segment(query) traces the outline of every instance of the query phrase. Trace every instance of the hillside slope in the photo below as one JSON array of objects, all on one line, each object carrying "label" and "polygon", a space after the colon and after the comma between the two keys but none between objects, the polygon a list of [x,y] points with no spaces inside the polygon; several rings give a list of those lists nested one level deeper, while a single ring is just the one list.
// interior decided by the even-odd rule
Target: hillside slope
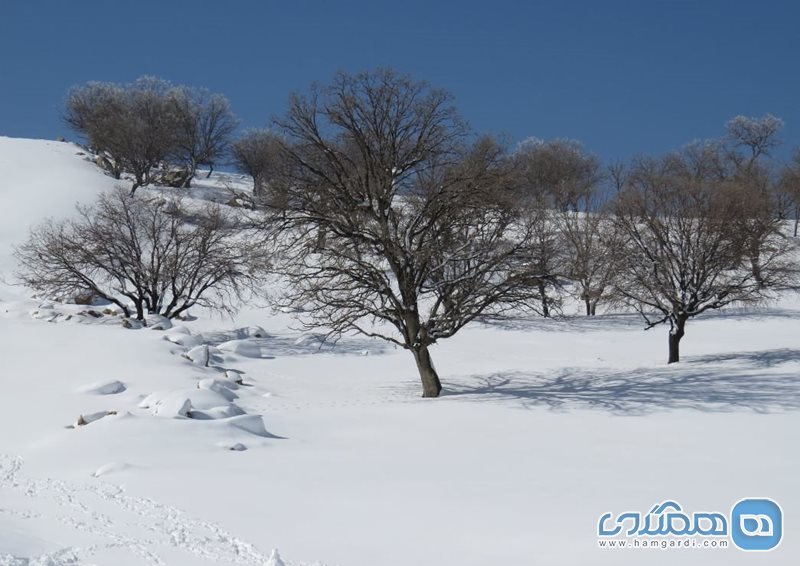
[{"label": "hillside slope", "polygon": [[[800,312],[795,296],[751,312],[730,311],[689,323],[682,363],[665,366],[666,329],[644,331],[636,316],[621,314],[558,321],[535,319],[469,327],[432,351],[446,388],[443,398],[423,401],[410,354],[379,341],[347,336],[333,348],[293,329],[292,321],[253,302],[231,320],[204,313],[169,330],[125,330],[114,315],[87,315],[88,308],[29,299],[24,289],[4,286],[0,296],[0,564],[110,564],[121,565],[281,564],[270,550],[279,547],[287,565],[396,566],[750,564],[754,557],[736,549],[616,550],[597,548],[597,522],[604,512],[646,511],[671,498],[690,510],[728,510],[740,497],[769,496],[780,502],[789,520],[782,545],[759,560],[767,564],[792,564],[800,560],[800,545],[793,517],[800,506],[798,436],[800,425],[800,352],[796,341]],[[0,270],[7,275],[14,269],[10,250],[43,216],[69,214],[75,202],[115,186],[70,144],[0,138]],[[199,199],[222,193],[230,180],[214,176],[191,193]],[[210,367],[196,361],[209,347]]]}]

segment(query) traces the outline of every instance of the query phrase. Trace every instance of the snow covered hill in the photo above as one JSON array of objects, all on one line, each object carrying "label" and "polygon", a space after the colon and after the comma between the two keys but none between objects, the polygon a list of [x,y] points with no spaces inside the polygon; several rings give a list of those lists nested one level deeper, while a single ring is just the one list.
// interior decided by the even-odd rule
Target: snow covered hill
[{"label": "snow covered hill", "polygon": [[[760,310],[724,312],[689,323],[681,364],[665,366],[666,329],[644,331],[636,316],[621,314],[558,321],[535,319],[470,327],[433,350],[446,392],[439,400],[422,400],[410,354],[378,341],[349,336],[332,347],[294,329],[290,318],[252,303],[231,320],[193,311],[197,318],[166,329],[127,330],[103,307],[55,304],[29,298],[27,291],[12,284],[12,250],[43,217],[71,214],[75,203],[115,186],[73,144],[0,138],[0,301],[0,565],[199,565],[203,564],[389,566],[749,564],[755,557],[738,549],[626,550],[598,548],[597,521],[605,512],[647,511],[656,503],[675,499],[688,509],[728,511],[739,498],[764,495],[780,502],[787,517],[782,545],[757,559],[760,563],[792,565],[800,559],[796,511],[800,506],[798,435],[800,428],[800,305],[793,295]],[[214,175],[191,192],[197,198],[221,198],[235,178]]]}]

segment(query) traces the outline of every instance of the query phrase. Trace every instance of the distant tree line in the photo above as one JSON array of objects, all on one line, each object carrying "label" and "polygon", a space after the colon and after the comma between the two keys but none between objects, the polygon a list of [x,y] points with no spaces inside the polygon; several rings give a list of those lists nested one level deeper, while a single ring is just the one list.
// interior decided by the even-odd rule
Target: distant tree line
[{"label": "distant tree line", "polygon": [[[442,389],[430,348],[475,320],[530,312],[559,317],[567,300],[579,301],[588,317],[611,307],[636,310],[648,328],[668,324],[668,362],[680,361],[680,343],[690,318],[733,304],[755,304],[797,285],[796,244],[800,206],[800,151],[789,164],[778,164],[772,155],[783,123],[773,116],[732,118],[722,139],[691,144],[671,154],[606,165],[575,141],[530,139],[511,149],[493,137],[476,135],[458,114],[450,94],[388,69],[357,74],[339,73],[330,83],[290,97],[288,113],[274,121],[272,129],[248,130],[233,140],[236,121],[224,97],[146,77],[127,87],[94,82],[70,91],[66,120],[85,137],[111,175],[132,177],[131,195],[102,196],[96,205],[81,208],[78,220],[41,225],[18,251],[23,282],[42,292],[61,295],[87,287],[140,317],[150,311],[172,316],[193,304],[228,304],[267,271],[284,279],[286,290],[275,302],[296,312],[305,325],[338,334],[354,332],[393,342],[413,354],[425,397],[437,397]],[[133,194],[138,186],[162,182],[168,170],[184,171],[180,186],[189,187],[199,165],[212,167],[225,161],[252,179],[254,212],[238,225],[219,208],[202,210],[192,223],[179,201],[159,201]]]}]

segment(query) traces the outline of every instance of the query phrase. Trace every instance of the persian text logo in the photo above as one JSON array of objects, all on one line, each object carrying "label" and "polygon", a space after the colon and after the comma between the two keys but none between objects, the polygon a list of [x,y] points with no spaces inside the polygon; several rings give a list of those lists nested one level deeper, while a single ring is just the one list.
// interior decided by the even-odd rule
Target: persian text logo
[{"label": "persian text logo", "polygon": [[771,499],[763,498],[747,498],[739,501],[732,507],[730,524],[731,530],[731,537],[735,545],[745,551],[766,551],[771,550],[778,546],[781,541],[783,532],[783,514],[780,505]]},{"label": "persian text logo", "polygon": [[609,528],[609,521],[613,518],[613,514],[609,512],[601,516],[598,525],[598,537],[610,537],[617,536],[625,529],[624,535],[628,537],[639,536],[728,536],[728,524],[727,519],[723,514],[716,512],[694,512],[691,517],[683,512],[681,507],[677,502],[669,500],[663,503],[655,505],[643,518],[641,512],[628,512],[618,515]]},{"label": "persian text logo", "polygon": [[676,501],[670,500],[655,505],[645,514],[638,512],[626,512],[615,516],[609,512],[602,515],[598,523],[598,535],[601,547],[618,548],[726,548],[728,535],[741,550],[754,551],[767,551],[777,547],[783,536],[783,516],[781,508],[775,501],[765,498],[746,498],[734,504],[729,517],[719,512],[702,512],[686,513]]}]

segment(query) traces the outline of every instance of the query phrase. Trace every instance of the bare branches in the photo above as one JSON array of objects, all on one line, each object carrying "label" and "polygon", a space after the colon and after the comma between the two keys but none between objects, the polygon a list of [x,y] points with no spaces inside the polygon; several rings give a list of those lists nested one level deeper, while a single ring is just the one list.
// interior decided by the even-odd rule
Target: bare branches
[{"label": "bare branches", "polygon": [[101,195],[93,206],[79,206],[77,219],[59,222],[49,221],[32,230],[30,239],[15,250],[20,267],[17,275],[24,284],[39,292],[58,298],[74,296],[75,292],[87,290],[120,306],[128,317],[130,303],[137,318],[142,319],[146,312],[173,318],[195,305],[226,310],[232,309],[237,300],[264,268],[255,250],[235,235],[230,221],[219,207],[209,205],[191,214],[179,201],[137,198],[118,192]]},{"label": "bare branches", "polygon": [[471,145],[466,143],[467,129],[451,105],[451,95],[388,70],[356,75],[339,74],[328,87],[315,87],[307,97],[293,96],[287,116],[278,122],[287,137],[283,147],[291,163],[283,180],[287,206],[281,213],[282,271],[292,283],[285,301],[303,312],[306,323],[339,332],[354,331],[388,340],[412,351],[420,372],[425,396],[437,396],[442,386],[431,363],[427,347],[454,334],[477,317],[525,300],[531,264],[527,227],[515,222],[518,213],[509,186],[510,178],[501,147],[488,137]]},{"label": "bare branches", "polygon": [[[786,275],[786,242],[781,234],[774,232],[764,233],[757,241],[755,251],[753,234],[741,229],[744,224],[758,214],[750,208],[750,202],[733,190],[729,174],[719,166],[723,160],[713,146],[692,146],[680,153],[670,155],[660,160],[642,159],[631,170],[627,185],[617,198],[615,206],[615,223],[625,237],[624,259],[621,265],[620,293],[642,313],[655,311],[663,315],[656,321],[647,320],[649,326],[663,322],[670,322],[670,362],[678,361],[678,345],[688,319],[709,310],[718,309],[735,302],[752,302],[762,300]],[[759,270],[755,270],[750,259],[753,252],[759,255]]]},{"label": "bare branches", "polygon": [[161,166],[165,163],[182,168],[183,173],[176,185],[189,186],[198,165],[212,165],[227,152],[228,138],[237,125],[226,98],[219,95],[210,95],[206,91],[182,86],[176,87],[165,81],[152,77],[143,77],[129,85],[93,82],[71,89],[66,102],[65,120],[75,131],[84,136],[92,148],[99,156],[99,163],[109,170],[116,179],[126,172],[133,177],[132,194],[140,187],[162,180]]},{"label": "bare branches", "polygon": [[284,142],[280,135],[268,130],[248,130],[233,142],[231,149],[232,161],[238,169],[252,177],[254,185],[253,195],[260,199],[271,196],[270,203],[279,204],[283,201],[279,197],[281,185],[277,180],[286,176],[287,159]]}]

